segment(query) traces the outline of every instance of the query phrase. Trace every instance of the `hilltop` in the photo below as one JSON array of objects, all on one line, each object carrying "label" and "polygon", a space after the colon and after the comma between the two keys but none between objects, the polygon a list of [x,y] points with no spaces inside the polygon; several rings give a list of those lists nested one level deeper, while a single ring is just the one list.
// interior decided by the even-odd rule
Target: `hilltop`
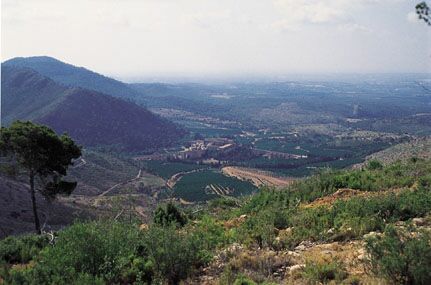
[{"label": "hilltop", "polygon": [[184,131],[176,125],[155,115],[141,106],[91,90],[80,88],[64,86],[30,69],[6,65],[2,67],[2,80],[3,120],[7,124],[15,120],[30,120],[50,126],[58,133],[68,132],[77,142],[86,146],[101,146],[114,148],[118,150],[137,151],[146,151],[170,145],[184,135]]},{"label": "hilltop", "polygon": [[36,56],[32,57],[19,57],[8,60],[2,63],[2,66],[12,66],[33,69],[42,75],[66,86],[79,87],[100,92],[106,94],[116,97],[123,98],[132,98],[140,94],[122,82],[121,82],[84,68],[65,63],[52,57],[44,56]]}]

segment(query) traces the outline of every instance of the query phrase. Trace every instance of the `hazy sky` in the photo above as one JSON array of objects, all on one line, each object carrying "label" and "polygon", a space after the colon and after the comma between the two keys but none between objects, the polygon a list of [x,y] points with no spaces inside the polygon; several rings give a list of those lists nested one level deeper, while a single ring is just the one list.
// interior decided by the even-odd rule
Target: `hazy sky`
[{"label": "hazy sky", "polygon": [[98,72],[122,78],[141,78],[164,75],[201,76],[272,75],[294,73],[354,72],[430,72],[431,59],[430,28],[416,20],[413,8],[418,1],[408,0],[2,0],[1,43],[2,61],[17,56],[48,55],[76,65],[87,67]]}]

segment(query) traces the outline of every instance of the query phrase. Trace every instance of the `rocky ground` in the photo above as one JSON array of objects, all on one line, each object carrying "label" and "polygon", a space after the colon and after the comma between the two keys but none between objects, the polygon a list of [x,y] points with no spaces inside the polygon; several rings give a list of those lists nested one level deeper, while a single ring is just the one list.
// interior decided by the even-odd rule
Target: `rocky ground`
[{"label": "rocky ground", "polygon": [[[365,248],[365,240],[370,237],[378,236],[383,234],[376,232],[371,232],[366,234],[361,238],[355,240],[325,243],[320,243],[304,241],[291,250],[272,248],[252,248],[239,244],[233,244],[219,251],[211,263],[200,271],[195,278],[189,280],[184,284],[205,284],[209,285],[224,284],[232,284],[235,280],[235,276],[239,273],[249,277],[258,282],[273,282],[271,284],[311,284],[306,272],[307,264],[320,265],[335,265],[341,274],[345,274],[341,284],[376,284],[389,285],[388,281],[373,274],[368,254]],[[355,196],[378,195],[383,195],[389,192],[398,193],[397,189],[376,193],[356,191],[351,189],[341,189],[333,194],[301,207],[308,207],[329,206],[339,199],[348,199]],[[431,215],[426,217],[412,219],[411,224],[419,230],[431,230]],[[226,221],[223,227],[230,229],[237,227],[248,219],[247,215],[243,215],[237,218]],[[284,236],[288,235],[291,228],[279,231],[275,241],[282,240]],[[398,228],[404,228],[408,226],[406,222],[400,221],[394,224]],[[340,284],[333,280],[326,284]]]}]

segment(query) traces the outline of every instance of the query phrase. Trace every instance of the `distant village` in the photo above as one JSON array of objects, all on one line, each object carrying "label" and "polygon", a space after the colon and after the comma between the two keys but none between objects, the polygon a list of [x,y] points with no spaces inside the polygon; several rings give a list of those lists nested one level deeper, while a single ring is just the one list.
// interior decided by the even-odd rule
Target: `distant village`
[{"label": "distant village", "polygon": [[[219,160],[214,157],[229,157],[229,154],[233,153],[243,146],[228,138],[218,137],[220,138],[208,138],[191,141],[187,146],[184,146],[182,150],[169,153],[158,153],[136,157],[135,160],[156,160],[179,161],[192,161],[201,163],[214,165],[217,164],[227,164],[229,160]],[[307,158],[307,155],[300,155],[266,150],[251,148],[249,150],[255,157],[264,157],[270,159],[296,159]]]}]

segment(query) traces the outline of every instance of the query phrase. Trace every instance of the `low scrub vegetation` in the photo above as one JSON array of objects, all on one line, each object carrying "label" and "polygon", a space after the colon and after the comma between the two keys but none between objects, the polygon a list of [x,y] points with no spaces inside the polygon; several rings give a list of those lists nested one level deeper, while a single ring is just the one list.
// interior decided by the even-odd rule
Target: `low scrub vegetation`
[{"label": "low scrub vegetation", "polygon": [[388,226],[385,230],[382,236],[369,238],[367,241],[367,249],[370,255],[370,260],[371,266],[376,273],[385,277],[395,284],[431,284],[431,233],[426,231],[417,231],[417,229],[397,229],[392,226]]},{"label": "low scrub vegetation", "polygon": [[36,257],[42,249],[48,245],[49,240],[46,236],[28,235],[17,237],[8,237],[0,242],[0,260],[12,264],[26,263],[28,262]]},{"label": "low scrub vegetation", "polygon": [[[57,233],[54,239],[34,235],[8,238],[0,241],[1,277],[8,284],[178,284],[184,280],[197,283],[201,282],[200,276],[205,268],[214,268],[217,282],[221,284],[273,284],[267,282],[278,282],[273,275],[289,277],[288,268],[294,265],[293,258],[298,251],[298,245],[326,243],[356,243],[365,239],[366,262],[373,270],[375,278],[385,279],[391,284],[430,284],[431,236],[426,226],[413,226],[418,220],[426,222],[431,213],[431,161],[411,160],[386,166],[373,162],[363,169],[340,171],[325,171],[282,190],[264,189],[252,197],[239,199],[223,198],[210,202],[207,207],[200,205],[184,209],[172,203],[162,205],[155,211],[153,223],[143,226],[133,222],[98,221],[75,224]],[[296,269],[300,271],[292,275],[307,283],[345,283],[360,284],[360,278],[351,275],[342,260],[334,258],[326,262],[309,259]],[[350,196],[340,198],[333,194],[340,188],[354,188],[347,192]],[[229,254],[228,248],[238,249]]]},{"label": "low scrub vegetation", "polygon": [[321,283],[325,284],[331,281],[336,281],[334,282],[339,283],[346,278],[347,274],[343,268],[343,265],[337,262],[322,263],[312,262],[308,262],[303,272],[303,276],[310,281],[317,284]]},{"label": "low scrub vegetation", "polygon": [[[282,210],[278,209],[266,209],[256,213],[240,226],[237,237],[243,242],[253,242],[260,246],[279,246],[291,248],[297,246],[302,240],[319,241],[343,241],[360,237],[371,231],[382,231],[386,224],[398,221],[405,221],[415,217],[420,217],[431,211],[431,191],[423,188],[414,191],[405,190],[398,194],[388,193],[371,197],[354,197],[345,201],[341,200],[335,201],[331,207],[324,206],[305,208],[299,206]],[[275,244],[275,238],[280,230],[287,230],[279,242]]]},{"label": "low scrub vegetation", "polygon": [[[205,264],[212,255],[210,251],[214,243],[208,239],[213,236],[199,229],[192,233],[186,231],[180,232],[173,226],[162,227],[155,225],[144,231],[130,224],[122,224],[114,222],[92,222],[90,223],[78,223],[60,232],[53,245],[44,244],[40,247],[36,240],[44,238],[32,236],[31,241],[27,239],[23,242],[11,245],[11,239],[3,240],[0,245],[3,265],[2,273],[6,282],[12,284],[148,284],[154,282],[166,282],[170,284],[178,284],[179,280],[186,278],[197,268]],[[23,263],[29,266],[17,267],[11,267],[11,263]]]}]

